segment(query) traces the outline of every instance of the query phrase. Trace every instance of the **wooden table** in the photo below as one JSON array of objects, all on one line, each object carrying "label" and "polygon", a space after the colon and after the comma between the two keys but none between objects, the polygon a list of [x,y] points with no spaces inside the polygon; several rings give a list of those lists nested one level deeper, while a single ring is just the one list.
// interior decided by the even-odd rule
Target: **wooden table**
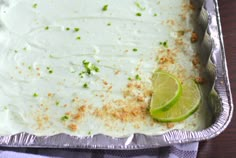
[{"label": "wooden table", "polygon": [[[228,64],[229,74],[234,102],[235,104],[236,102],[236,0],[219,0],[219,5],[220,9],[221,19],[223,31],[225,47],[227,59]],[[210,140],[206,142],[201,142],[200,144],[198,156],[200,158],[236,158],[236,114],[234,113],[235,114],[230,125],[229,126],[226,131],[225,131],[219,136],[214,139]],[[235,107],[234,112],[236,112],[236,108]]]}]

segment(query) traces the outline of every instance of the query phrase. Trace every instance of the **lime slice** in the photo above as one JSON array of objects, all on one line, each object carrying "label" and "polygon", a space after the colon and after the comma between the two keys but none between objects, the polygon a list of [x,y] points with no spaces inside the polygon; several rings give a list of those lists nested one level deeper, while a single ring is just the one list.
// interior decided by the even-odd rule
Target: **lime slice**
[{"label": "lime slice", "polygon": [[164,110],[168,110],[178,99],[181,94],[182,88],[180,83],[177,78],[174,77],[174,76],[162,71],[158,71],[154,73],[153,80],[153,86],[154,90],[153,91],[153,95],[151,101],[150,110],[151,112],[155,112]]},{"label": "lime slice", "polygon": [[182,94],[179,99],[169,110],[165,111],[163,111],[151,112],[152,117],[162,122],[172,122],[181,121],[185,119],[194,113],[197,109],[201,100],[201,95],[198,86],[194,81],[190,80],[187,80],[182,86],[183,89]]}]

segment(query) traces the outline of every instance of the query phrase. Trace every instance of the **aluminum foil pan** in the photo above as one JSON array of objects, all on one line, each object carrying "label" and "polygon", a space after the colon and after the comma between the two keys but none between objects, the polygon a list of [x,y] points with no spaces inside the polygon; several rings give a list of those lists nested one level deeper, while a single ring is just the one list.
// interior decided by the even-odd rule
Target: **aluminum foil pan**
[{"label": "aluminum foil pan", "polygon": [[233,106],[227,67],[223,42],[222,33],[217,0],[203,0],[201,1],[193,0],[202,6],[202,8],[199,16],[199,20],[204,36],[200,49],[200,57],[206,68],[206,74],[212,84],[208,96],[208,104],[213,115],[213,119],[212,123],[208,128],[201,131],[191,132],[190,131],[176,130],[171,131],[162,135],[150,136],[139,134],[134,134],[125,138],[115,138],[103,135],[97,135],[86,137],[79,137],[62,134],[51,136],[41,136],[41,137],[26,133],[21,133],[9,136],[0,136],[0,146],[9,147],[32,147],[55,148],[75,148],[98,149],[128,149],[126,150],[134,149],[155,148],[180,143],[185,143],[197,141],[207,140],[215,137],[224,131],[230,122],[233,114]]}]

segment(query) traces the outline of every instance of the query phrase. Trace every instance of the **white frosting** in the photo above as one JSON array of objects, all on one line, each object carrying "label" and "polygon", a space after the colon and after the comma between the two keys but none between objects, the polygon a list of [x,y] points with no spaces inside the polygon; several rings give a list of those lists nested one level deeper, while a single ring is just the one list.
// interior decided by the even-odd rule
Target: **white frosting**
[{"label": "white frosting", "polygon": [[[97,1],[91,0],[45,0],[2,0],[0,4],[0,98],[0,135],[11,134],[23,131],[39,135],[50,135],[62,132],[77,135],[83,135],[101,133],[116,136],[122,136],[133,133],[159,134],[169,130],[164,124],[156,123],[152,126],[146,123],[152,119],[148,117],[138,123],[126,122],[99,118],[93,115],[94,109],[102,108],[106,102],[111,102],[115,99],[124,99],[123,92],[129,82],[128,77],[134,78],[137,74],[141,77],[141,81],[150,89],[152,73],[160,66],[156,60],[160,49],[164,49],[160,42],[168,41],[168,48],[174,49],[178,31],[189,30],[183,37],[185,45],[178,50],[175,59],[175,64],[170,64],[163,68],[178,75],[180,66],[184,68],[186,72],[182,79],[197,75],[198,71],[193,68],[191,58],[196,53],[195,46],[189,41],[193,27],[191,20],[192,11],[184,12],[183,4],[189,4],[188,0],[165,0],[161,1],[151,0],[121,0],[117,1],[101,0]],[[67,112],[74,112],[83,105],[91,107],[90,112],[86,112],[78,122],[69,120],[62,121],[61,117]],[[194,130],[201,127],[202,123],[198,118],[198,112],[184,122],[176,124],[174,128]],[[79,73],[85,70],[83,63],[85,59],[99,68],[99,72],[93,71],[91,75],[85,75],[82,79]],[[68,127],[70,123],[75,124],[79,129],[73,132]],[[180,19],[182,13],[186,13],[186,20]],[[81,100],[75,103],[71,100],[77,97]],[[171,26],[169,20],[174,20],[175,24]],[[103,11],[103,6],[108,5],[107,10]],[[86,82],[90,88],[82,87]],[[136,16],[139,12],[142,16]],[[79,27],[79,31],[73,29]],[[101,99],[101,95],[106,96]],[[149,98],[145,100],[147,104]]]}]

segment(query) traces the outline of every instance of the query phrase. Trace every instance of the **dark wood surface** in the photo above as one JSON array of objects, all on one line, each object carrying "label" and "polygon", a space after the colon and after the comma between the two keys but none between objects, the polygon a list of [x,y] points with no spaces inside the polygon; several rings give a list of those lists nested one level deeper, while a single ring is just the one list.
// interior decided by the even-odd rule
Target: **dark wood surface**
[{"label": "dark wood surface", "polygon": [[[217,0],[219,1],[219,5],[221,17],[222,26],[223,30],[223,34],[225,46],[226,54],[228,64],[229,74],[231,85],[232,94],[233,94],[234,103],[236,103],[236,0]],[[234,112],[234,115],[231,123],[227,129],[222,134],[215,138],[211,140],[204,142],[200,142],[198,157],[201,158],[236,158],[236,115]],[[233,111],[236,112],[236,108]]]}]

